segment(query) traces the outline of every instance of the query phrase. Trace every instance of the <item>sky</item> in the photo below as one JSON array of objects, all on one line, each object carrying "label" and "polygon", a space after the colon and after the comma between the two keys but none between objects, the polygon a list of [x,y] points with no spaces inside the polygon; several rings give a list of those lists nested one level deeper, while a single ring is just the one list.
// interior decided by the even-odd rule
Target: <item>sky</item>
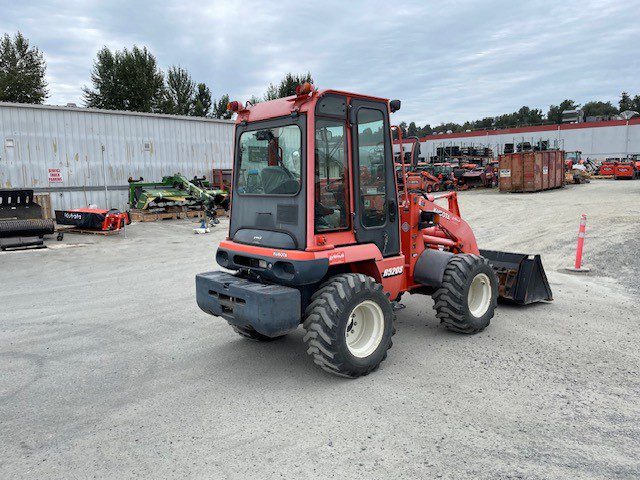
[{"label": "sky", "polygon": [[568,97],[582,103],[593,99],[617,102],[621,90],[640,95],[640,0],[622,1],[419,1],[260,1],[120,1],[82,1],[0,0],[0,34],[20,31],[45,54],[50,94],[47,104],[82,103],[82,86],[88,85],[96,53],[103,45],[115,50],[135,45],[147,47],[157,58],[162,70],[176,64],[188,69],[196,82],[206,82],[216,98],[228,92],[232,99],[245,100],[253,95],[262,96],[270,82],[277,82],[287,72],[311,72],[318,88],[333,88],[402,100],[402,110],[395,114],[394,121],[415,121],[418,125],[460,122],[512,112],[525,105],[546,110]]}]

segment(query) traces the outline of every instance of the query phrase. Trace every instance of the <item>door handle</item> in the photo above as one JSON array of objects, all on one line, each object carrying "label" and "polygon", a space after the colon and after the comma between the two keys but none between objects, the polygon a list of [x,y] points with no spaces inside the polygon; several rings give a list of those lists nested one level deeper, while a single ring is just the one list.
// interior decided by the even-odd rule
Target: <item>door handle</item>
[{"label": "door handle", "polygon": [[392,223],[396,221],[397,211],[397,205],[395,201],[393,200],[388,200],[388,207],[389,219]]}]

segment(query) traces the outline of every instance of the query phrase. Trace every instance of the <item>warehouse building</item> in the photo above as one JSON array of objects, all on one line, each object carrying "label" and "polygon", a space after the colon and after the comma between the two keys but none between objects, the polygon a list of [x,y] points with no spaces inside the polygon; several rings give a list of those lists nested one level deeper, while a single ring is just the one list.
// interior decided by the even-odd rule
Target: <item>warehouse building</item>
[{"label": "warehouse building", "polygon": [[475,131],[426,136],[420,139],[421,143],[421,157],[428,158],[432,156],[436,156],[439,148],[455,146],[482,146],[491,148],[495,156],[504,152],[505,145],[510,144],[515,145],[528,142],[532,145],[537,145],[541,142],[548,142],[549,148],[557,147],[566,151],[581,151],[583,158],[589,158],[599,161],[607,158],[624,157],[629,154],[640,153],[640,118],[633,118],[629,120],[615,120],[555,125],[545,125],[496,130]]},{"label": "warehouse building", "polygon": [[233,122],[229,120],[130,112],[89,109],[85,108],[4,103],[0,103],[0,188],[31,188],[37,193],[50,193],[53,209],[71,209],[93,204],[103,208],[127,208],[128,178],[141,178],[150,181],[159,181],[163,176],[180,172],[189,178],[206,175],[210,180],[213,168],[231,168],[233,141]]}]

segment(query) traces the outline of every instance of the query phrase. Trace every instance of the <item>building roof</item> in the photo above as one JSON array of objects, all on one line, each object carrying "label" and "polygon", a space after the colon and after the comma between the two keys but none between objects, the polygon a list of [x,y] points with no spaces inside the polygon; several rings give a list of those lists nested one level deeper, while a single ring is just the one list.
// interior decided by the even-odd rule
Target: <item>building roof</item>
[{"label": "building roof", "polygon": [[139,116],[144,117],[163,118],[175,120],[180,120],[233,124],[233,120],[219,119],[214,118],[164,114],[155,113],[114,110],[101,109],[72,106],[47,105],[5,102],[0,102],[0,108],[6,107],[10,108],[33,109],[55,111],[71,111],[81,113],[94,113],[114,115]]}]

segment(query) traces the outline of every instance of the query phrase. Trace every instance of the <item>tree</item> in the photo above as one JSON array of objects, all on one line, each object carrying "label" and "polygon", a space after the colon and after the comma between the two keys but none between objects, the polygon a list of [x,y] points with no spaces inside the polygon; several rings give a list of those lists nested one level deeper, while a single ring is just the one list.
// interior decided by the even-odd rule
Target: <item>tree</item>
[{"label": "tree", "polygon": [[230,100],[228,94],[226,94],[221,96],[219,100],[214,101],[212,111],[212,117],[222,119],[231,119],[233,112],[228,109],[228,105]]},{"label": "tree", "polygon": [[418,128],[415,123],[416,122],[410,122],[410,123],[407,129],[407,136],[417,136],[418,134]]},{"label": "tree", "polygon": [[196,86],[189,73],[184,68],[177,66],[171,66],[167,73],[166,91],[167,101],[165,109],[169,110],[162,113],[167,113],[181,115],[189,115],[194,105]]},{"label": "tree", "polygon": [[191,113],[193,116],[206,117],[211,114],[212,104],[211,90],[203,83],[199,83],[197,86],[197,90],[194,97]]},{"label": "tree", "polygon": [[[609,116],[618,114],[618,109],[613,105],[609,102],[595,101],[591,101],[584,104],[582,108],[585,116]],[[631,104],[631,99],[629,99],[629,104]]]},{"label": "tree", "polygon": [[547,115],[547,122],[554,124],[562,124],[562,112],[565,110],[575,110],[581,107],[572,100],[567,99],[561,102],[559,106],[553,105],[550,106]]},{"label": "tree", "polygon": [[85,104],[89,107],[117,110],[124,110],[145,112],[160,111],[163,106],[164,96],[164,81],[162,72],[158,69],[156,59],[145,47],[141,49],[134,45],[131,51],[125,50],[112,52],[106,46],[98,52],[91,76],[92,89],[85,86],[83,90]]},{"label": "tree", "polygon": [[283,78],[278,85],[270,84],[264,96],[264,101],[272,100],[289,96],[295,95],[295,87],[306,82],[313,84],[313,79],[309,71],[305,74],[301,74],[295,75],[291,73],[287,73]]},{"label": "tree", "polygon": [[619,112],[621,113],[624,111],[629,110],[633,110],[634,108],[634,102],[626,91],[623,91],[620,96],[619,105]]},{"label": "tree", "polygon": [[43,55],[37,47],[29,47],[29,41],[19,32],[12,38],[6,33],[0,42],[0,101],[23,103],[30,103],[41,104],[48,96],[47,83],[45,79],[46,65]]}]

